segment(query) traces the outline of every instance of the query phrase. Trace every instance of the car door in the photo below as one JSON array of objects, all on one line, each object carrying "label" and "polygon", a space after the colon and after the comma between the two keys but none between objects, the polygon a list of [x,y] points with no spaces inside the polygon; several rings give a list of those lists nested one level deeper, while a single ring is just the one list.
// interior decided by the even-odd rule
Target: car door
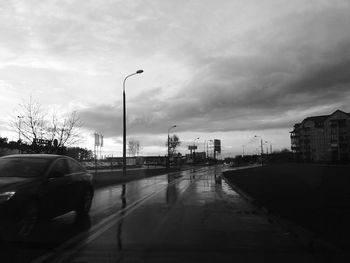
[{"label": "car door", "polygon": [[68,164],[66,158],[60,158],[55,161],[52,165],[48,175],[46,187],[46,192],[45,196],[46,208],[47,211],[50,216],[57,216],[68,212],[67,205],[69,201],[69,197],[71,190],[71,180],[69,174]]},{"label": "car door", "polygon": [[84,182],[85,169],[76,161],[72,159],[68,158],[67,159],[69,171],[69,175],[71,178],[72,184],[70,190],[71,191],[69,194],[71,198],[71,203],[70,201],[71,209],[75,209],[81,201],[83,197],[85,191],[86,185]]}]

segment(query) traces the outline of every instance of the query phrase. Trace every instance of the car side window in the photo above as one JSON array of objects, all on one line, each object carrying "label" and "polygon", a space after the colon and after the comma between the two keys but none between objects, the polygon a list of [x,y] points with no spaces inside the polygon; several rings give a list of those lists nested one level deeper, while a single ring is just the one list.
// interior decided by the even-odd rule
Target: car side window
[{"label": "car side window", "polygon": [[73,160],[68,159],[68,164],[70,172],[71,173],[77,173],[84,172],[84,170],[82,166],[80,164]]},{"label": "car side window", "polygon": [[63,159],[58,159],[54,164],[50,172],[49,177],[62,177],[68,174],[69,172],[66,161]]}]

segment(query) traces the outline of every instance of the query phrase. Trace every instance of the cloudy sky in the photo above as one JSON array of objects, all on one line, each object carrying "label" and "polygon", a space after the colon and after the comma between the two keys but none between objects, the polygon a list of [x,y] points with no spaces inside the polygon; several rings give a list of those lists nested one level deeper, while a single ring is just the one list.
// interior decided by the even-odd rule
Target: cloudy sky
[{"label": "cloudy sky", "polygon": [[216,138],[222,140],[223,154],[227,156],[241,153],[245,144],[245,153],[256,153],[260,141],[253,136],[257,135],[272,143],[274,149],[290,148],[289,132],[294,124],[308,116],[328,114],[339,109],[350,113],[350,1],[263,0],[132,0],[128,1],[110,0],[72,0],[68,1],[12,0],[0,2],[0,134],[16,140],[16,133],[12,132],[7,125],[9,116],[15,112],[19,104],[31,96],[48,109],[53,107],[63,112],[76,110],[84,123],[84,140],[81,145],[93,149],[92,135],[95,131],[105,135],[104,154],[122,155],[122,85],[124,77],[142,68],[144,73],[129,78],[126,83],[128,125],[128,136],[140,141],[143,155],[166,154],[165,142],[168,128],[175,124],[179,127],[172,130],[183,142],[182,152],[186,153],[186,146],[199,136],[199,150],[203,149],[204,141]]}]

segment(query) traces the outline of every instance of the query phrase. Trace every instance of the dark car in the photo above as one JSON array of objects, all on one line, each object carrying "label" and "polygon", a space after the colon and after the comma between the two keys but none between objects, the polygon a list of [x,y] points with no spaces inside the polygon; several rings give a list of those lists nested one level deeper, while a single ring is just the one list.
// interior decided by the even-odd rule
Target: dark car
[{"label": "dark car", "polygon": [[52,218],[74,210],[80,217],[88,214],[90,209],[94,192],[92,184],[92,175],[87,172],[78,162],[69,157],[57,155],[43,154],[23,154],[21,155],[11,155],[0,158],[0,226],[1,234],[7,235],[10,229],[11,235],[20,238],[29,237],[40,218]]}]

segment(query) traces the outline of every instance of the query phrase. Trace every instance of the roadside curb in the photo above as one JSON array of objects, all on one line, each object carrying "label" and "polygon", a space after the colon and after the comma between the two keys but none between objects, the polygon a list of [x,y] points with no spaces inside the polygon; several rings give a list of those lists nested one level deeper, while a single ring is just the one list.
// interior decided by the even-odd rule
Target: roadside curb
[{"label": "roadside curb", "polygon": [[108,186],[123,184],[123,183],[135,181],[153,177],[168,175],[173,176],[179,175],[183,172],[186,171],[193,170],[193,167],[187,167],[176,171],[168,172],[164,171],[164,173],[148,176],[139,176],[130,177],[126,180],[121,180],[124,179],[122,175],[118,175],[118,177],[113,176],[109,178],[104,177],[104,179],[102,179],[98,176],[94,176],[93,183],[95,188],[110,187]]},{"label": "roadside curb", "polygon": [[262,211],[271,223],[275,223],[279,225],[286,231],[292,234],[293,238],[294,238],[311,253],[316,255],[319,254],[324,254],[333,255],[332,260],[342,260],[346,253],[341,249],[331,243],[320,238],[313,232],[293,222],[278,215],[264,206],[259,203],[259,201],[249,195],[244,191],[229,181],[223,171],[222,176],[227,184],[244,199],[257,208]]}]

